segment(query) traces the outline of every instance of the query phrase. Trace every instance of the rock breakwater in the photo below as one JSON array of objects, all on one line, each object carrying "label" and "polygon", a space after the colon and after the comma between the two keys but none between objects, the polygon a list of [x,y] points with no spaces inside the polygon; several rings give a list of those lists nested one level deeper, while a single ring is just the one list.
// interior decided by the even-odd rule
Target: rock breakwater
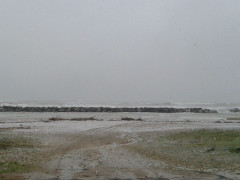
[{"label": "rock breakwater", "polygon": [[181,113],[185,112],[196,113],[217,113],[217,111],[215,110],[199,108],[182,108],[154,107],[31,107],[11,106],[1,106],[0,108],[0,112],[146,112],[165,113]]},{"label": "rock breakwater", "polygon": [[240,112],[240,109],[238,108],[234,108],[229,110],[231,112],[237,113],[235,112]]}]

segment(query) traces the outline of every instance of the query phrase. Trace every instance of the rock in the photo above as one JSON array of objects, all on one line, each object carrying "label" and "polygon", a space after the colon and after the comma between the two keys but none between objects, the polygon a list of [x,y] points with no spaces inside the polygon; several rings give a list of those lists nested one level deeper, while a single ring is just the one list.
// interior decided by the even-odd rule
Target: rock
[{"label": "rock", "polygon": [[211,148],[209,148],[205,151],[207,152],[211,152],[215,151],[215,148],[213,147]]},{"label": "rock", "polygon": [[150,107],[137,107],[139,108],[133,107],[114,107],[116,108],[108,107],[29,107],[11,106],[4,106],[0,107],[0,112],[144,112],[163,113],[180,113],[184,112],[197,113],[217,113],[217,111],[209,109],[195,108],[178,108]]},{"label": "rock", "polygon": [[228,111],[233,112],[240,112],[240,109],[236,108],[232,108],[234,109],[231,109]]},{"label": "rock", "polygon": [[204,109],[203,108],[203,113],[217,113],[217,111],[216,110]]}]

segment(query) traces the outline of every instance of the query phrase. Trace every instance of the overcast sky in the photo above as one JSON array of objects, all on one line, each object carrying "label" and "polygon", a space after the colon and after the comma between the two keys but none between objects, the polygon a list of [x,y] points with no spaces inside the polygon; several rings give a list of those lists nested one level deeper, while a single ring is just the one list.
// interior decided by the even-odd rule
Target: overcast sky
[{"label": "overcast sky", "polygon": [[86,102],[191,102],[240,102],[240,0],[209,0],[205,1],[187,0],[117,0],[33,0],[0,0],[0,101],[39,100],[45,101],[50,100],[78,100]]}]

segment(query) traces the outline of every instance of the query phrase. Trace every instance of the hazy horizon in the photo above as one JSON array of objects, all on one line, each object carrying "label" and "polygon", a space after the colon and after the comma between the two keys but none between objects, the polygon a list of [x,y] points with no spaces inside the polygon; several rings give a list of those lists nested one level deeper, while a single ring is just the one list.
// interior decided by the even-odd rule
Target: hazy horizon
[{"label": "hazy horizon", "polygon": [[164,107],[171,106],[175,107],[176,106],[184,106],[205,107],[210,107],[214,106],[219,107],[240,107],[240,103],[238,102],[172,102],[168,101],[164,102],[149,101],[149,102],[140,101],[132,102],[128,101],[124,102],[116,101],[102,101],[97,102],[74,100],[50,100],[46,101],[36,100],[20,100],[16,101],[0,101],[0,106],[3,105],[24,106],[75,106],[128,106],[132,107],[137,106],[160,106]]},{"label": "hazy horizon", "polygon": [[235,0],[229,1],[220,0],[202,1],[182,0],[160,0],[132,0],[128,1],[114,0],[94,0],[90,1],[64,0],[8,1],[0,0],[0,102],[35,101],[77,101],[89,103],[128,103],[143,102],[162,103],[166,102],[201,103],[240,103],[240,75],[239,71],[240,65],[240,1]]}]

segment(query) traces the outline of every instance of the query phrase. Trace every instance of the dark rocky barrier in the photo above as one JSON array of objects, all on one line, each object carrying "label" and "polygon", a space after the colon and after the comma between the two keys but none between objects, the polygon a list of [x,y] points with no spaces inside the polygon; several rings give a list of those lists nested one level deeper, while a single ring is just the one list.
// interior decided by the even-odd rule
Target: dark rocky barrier
[{"label": "dark rocky barrier", "polygon": [[146,112],[165,113],[181,113],[185,112],[198,113],[217,113],[217,111],[209,109],[195,108],[174,108],[154,107],[31,107],[11,106],[1,106],[0,108],[0,112]]},{"label": "dark rocky barrier", "polygon": [[234,108],[229,110],[230,112],[234,112],[237,113],[235,112],[240,112],[240,109],[238,108]]}]

